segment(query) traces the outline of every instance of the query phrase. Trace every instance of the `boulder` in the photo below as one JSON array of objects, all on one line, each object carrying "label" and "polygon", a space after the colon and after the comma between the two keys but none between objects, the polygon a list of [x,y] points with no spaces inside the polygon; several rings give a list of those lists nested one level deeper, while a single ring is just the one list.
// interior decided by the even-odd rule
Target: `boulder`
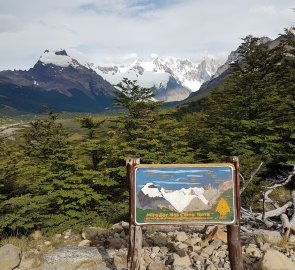
[{"label": "boulder", "polygon": [[151,262],[147,267],[146,269],[149,270],[168,270],[168,267],[162,262]]},{"label": "boulder", "polygon": [[289,270],[294,270],[295,268],[295,264],[287,257],[283,254],[278,251],[274,250],[268,250],[265,254],[261,261],[261,270],[276,270],[280,269]]},{"label": "boulder", "polygon": [[102,235],[106,235],[108,234],[108,230],[103,228],[97,227],[86,227],[85,229],[84,227],[82,234],[82,238],[86,240],[90,240],[92,243],[98,237]]},{"label": "boulder", "polygon": [[177,254],[174,253],[173,256],[174,261],[173,264],[175,268],[177,266],[190,267],[192,263],[191,262],[190,257],[187,255],[183,257],[181,257]]},{"label": "boulder", "polygon": [[258,238],[259,240],[259,238],[265,243],[269,243],[273,245],[279,245],[283,240],[283,238],[279,231],[261,230],[259,230],[257,234]]},{"label": "boulder", "polygon": [[187,240],[188,239],[188,235],[184,232],[180,231],[180,232],[178,231],[176,232],[175,233],[175,241],[179,242],[183,242]]},{"label": "boulder", "polygon": [[153,242],[155,246],[160,246],[158,247],[166,246],[167,242],[167,235],[164,233],[158,232],[160,233],[153,233],[150,237]]},{"label": "boulder", "polygon": [[0,269],[3,270],[11,270],[15,268],[20,264],[21,258],[21,249],[11,244],[6,244],[0,248]]},{"label": "boulder", "polygon": [[212,255],[213,251],[217,249],[222,245],[222,241],[218,239],[215,239],[214,241],[210,243],[211,244],[203,249],[203,253],[207,253],[210,257]]},{"label": "boulder", "polygon": [[[101,264],[107,261],[109,262],[112,260],[110,255],[102,250],[100,251],[94,247],[81,247],[67,246],[55,250],[44,255],[41,259],[41,270],[72,270],[79,266],[84,265],[96,265]],[[90,266],[89,269],[93,269]]]}]

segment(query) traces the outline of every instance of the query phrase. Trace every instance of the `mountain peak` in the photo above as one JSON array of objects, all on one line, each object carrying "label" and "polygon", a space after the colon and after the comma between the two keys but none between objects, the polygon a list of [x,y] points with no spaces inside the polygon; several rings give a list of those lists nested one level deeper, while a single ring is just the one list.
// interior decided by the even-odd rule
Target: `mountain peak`
[{"label": "mountain peak", "polygon": [[66,67],[71,66],[76,67],[80,66],[79,62],[75,59],[71,58],[64,49],[54,49],[48,50],[47,48],[41,56],[40,55],[39,62],[40,62],[44,65],[50,64],[61,67]]}]

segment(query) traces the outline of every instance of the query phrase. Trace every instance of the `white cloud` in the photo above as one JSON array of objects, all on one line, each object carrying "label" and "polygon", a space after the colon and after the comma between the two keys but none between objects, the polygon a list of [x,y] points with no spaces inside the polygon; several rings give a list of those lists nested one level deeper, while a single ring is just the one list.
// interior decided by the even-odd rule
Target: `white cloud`
[{"label": "white cloud", "polygon": [[280,1],[270,0],[226,0],[222,1],[216,0],[175,0],[171,1],[165,0],[160,1],[154,0],[149,1],[141,0],[53,0],[49,1],[31,0],[22,1],[14,0],[6,1],[0,0],[0,54],[1,60],[0,69],[13,68],[30,68],[46,48],[71,48],[86,54],[94,61],[101,64],[115,62],[131,61],[138,56],[143,58],[150,57],[151,53],[161,56],[171,56],[189,58],[195,61],[200,61],[204,55],[214,55],[224,59],[230,51],[235,49],[240,44],[240,39],[248,34],[275,37],[294,22],[295,14],[290,8],[293,4],[291,0]]}]

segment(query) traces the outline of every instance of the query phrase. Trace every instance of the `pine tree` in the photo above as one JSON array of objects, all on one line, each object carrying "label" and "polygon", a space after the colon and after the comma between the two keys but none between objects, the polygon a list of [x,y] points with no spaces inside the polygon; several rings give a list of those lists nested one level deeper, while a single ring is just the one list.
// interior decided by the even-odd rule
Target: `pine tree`
[{"label": "pine tree", "polygon": [[39,228],[54,231],[59,231],[71,227],[78,227],[87,224],[94,223],[99,221],[99,211],[98,207],[103,197],[91,187],[93,179],[83,173],[84,168],[74,157],[72,149],[68,142],[68,137],[62,125],[57,122],[57,116],[50,112],[47,119],[39,119],[31,122],[30,127],[26,129],[23,136],[24,140],[22,146],[23,158],[17,162],[16,167],[17,177],[13,182],[18,188],[11,197],[3,201],[0,206],[3,216],[0,222],[0,228],[4,231],[20,231],[24,232]]}]

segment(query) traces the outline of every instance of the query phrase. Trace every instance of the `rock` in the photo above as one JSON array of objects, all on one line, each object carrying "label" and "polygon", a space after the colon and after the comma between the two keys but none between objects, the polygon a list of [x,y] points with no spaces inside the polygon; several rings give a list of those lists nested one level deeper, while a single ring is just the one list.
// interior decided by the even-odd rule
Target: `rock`
[{"label": "rock", "polygon": [[195,269],[190,267],[184,266],[176,266],[172,269],[177,270],[195,270]]},{"label": "rock", "polygon": [[295,255],[293,255],[289,258],[294,262],[295,262]]},{"label": "rock", "polygon": [[202,239],[201,238],[196,236],[197,237],[193,237],[189,238],[183,242],[185,243],[192,246],[196,245],[202,242]]},{"label": "rock", "polygon": [[[74,269],[79,266],[84,265],[91,264],[95,265],[100,264],[106,261],[111,261],[111,257],[104,249],[99,250],[94,247],[81,247],[67,246],[55,250],[44,255],[41,259],[41,270],[70,270]],[[89,270],[93,270],[90,267]]]},{"label": "rock", "polygon": [[295,264],[287,257],[283,254],[278,251],[274,250],[268,250],[265,254],[261,261],[261,270],[276,270],[280,269],[289,270],[294,270],[295,268]]},{"label": "rock", "polygon": [[32,258],[24,258],[24,256],[21,260],[19,267],[17,269],[25,270],[29,270],[34,269],[34,265],[38,264],[38,261],[36,259]]},{"label": "rock", "polygon": [[226,252],[224,251],[218,251],[216,255],[217,257],[221,258],[225,258],[226,256]]},{"label": "rock", "polygon": [[211,243],[210,244],[210,245],[203,249],[203,252],[208,254],[210,256],[212,255],[213,251],[217,249],[222,245],[222,241],[218,239],[216,239]]},{"label": "rock", "polygon": [[107,240],[107,244],[108,248],[116,249],[120,249],[121,248],[123,244],[121,239],[119,238],[111,238]]},{"label": "rock", "polygon": [[273,245],[278,245],[283,241],[283,237],[281,235],[279,231],[261,230],[260,229],[257,236],[264,242],[269,243]]},{"label": "rock", "polygon": [[176,252],[179,256],[183,257],[187,254],[188,246],[186,244],[179,242],[178,242],[175,247]]},{"label": "rock", "polygon": [[[117,223],[113,225],[112,226],[111,228],[113,232],[121,233],[124,229],[122,225],[122,222],[118,223]],[[128,226],[129,228],[129,225]]]},{"label": "rock", "polygon": [[64,234],[62,235],[69,237],[72,235],[72,229],[68,229],[62,233]]},{"label": "rock", "polygon": [[222,230],[219,226],[217,226],[204,238],[209,241],[216,239],[220,240],[225,243],[227,243],[227,233]]},{"label": "rock", "polygon": [[91,241],[92,243],[98,237],[102,235],[107,235],[109,231],[106,229],[98,227],[86,227],[85,229],[84,227],[82,234],[82,238],[86,240],[86,239]]},{"label": "rock", "polygon": [[42,239],[43,235],[42,237],[42,232],[39,230],[37,230],[35,231],[29,235],[29,238],[36,241]]},{"label": "rock", "polygon": [[206,269],[207,270],[216,270],[217,269],[215,265],[213,264],[209,264]]},{"label": "rock", "polygon": [[159,253],[160,249],[160,247],[152,247],[152,252],[155,253]]},{"label": "rock", "polygon": [[246,254],[251,255],[255,257],[256,257],[260,258],[262,255],[260,250],[255,246],[248,245],[250,246],[245,249]]},{"label": "rock", "polygon": [[91,243],[91,241],[87,239],[83,240],[77,245],[80,247],[89,247]]},{"label": "rock", "polygon": [[188,235],[184,232],[181,231],[181,232],[178,231],[174,233],[175,239],[175,241],[179,242],[183,242],[187,240],[188,239]]},{"label": "rock", "polygon": [[11,244],[6,244],[0,248],[0,269],[3,270],[11,270],[18,266],[20,264],[21,258],[21,250],[17,247]]},{"label": "rock", "polygon": [[204,257],[201,256],[197,254],[192,257],[192,258],[194,262],[198,265],[203,265],[205,260]]},{"label": "rock", "polygon": [[178,256],[180,255],[174,253],[173,256],[174,261],[173,264],[175,266],[179,266],[190,267],[191,265],[191,261],[189,256],[187,255],[183,257]]},{"label": "rock", "polygon": [[151,262],[147,267],[146,269],[149,270],[168,270],[168,267],[166,266],[165,265],[163,262]]},{"label": "rock", "polygon": [[55,241],[59,241],[61,239],[62,235],[63,234],[55,234],[52,239]]},{"label": "rock", "polygon": [[160,246],[158,247],[165,246],[166,246],[167,242],[167,235],[164,233],[158,232],[160,233],[153,233],[150,237],[153,242],[155,246]]},{"label": "rock", "polygon": [[129,230],[129,222],[122,221],[121,224],[122,228],[126,230]]},{"label": "rock", "polygon": [[47,245],[47,247],[51,245],[51,242],[50,241],[45,241],[44,243],[46,247]]},{"label": "rock", "polygon": [[126,269],[127,265],[127,256],[116,256],[118,255],[114,256],[113,262],[113,266],[114,265],[116,270],[120,270],[119,269],[121,270]]}]

